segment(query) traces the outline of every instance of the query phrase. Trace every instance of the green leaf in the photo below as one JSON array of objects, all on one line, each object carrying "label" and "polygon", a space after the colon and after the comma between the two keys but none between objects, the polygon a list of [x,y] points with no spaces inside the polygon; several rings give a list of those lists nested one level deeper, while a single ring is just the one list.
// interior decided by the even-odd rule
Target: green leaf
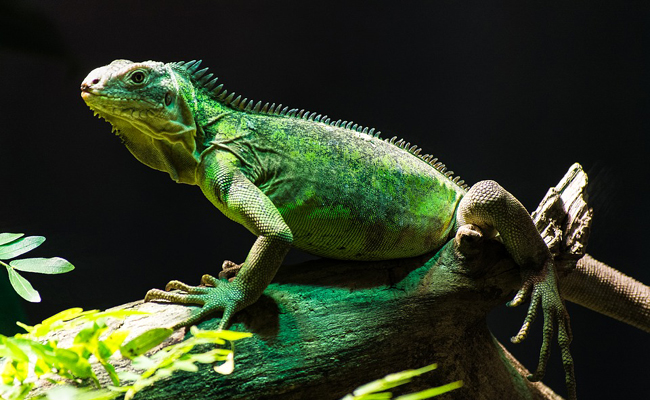
[{"label": "green leaf", "polygon": [[6,244],[11,242],[25,235],[22,233],[3,233],[1,234],[0,235],[0,245]]},{"label": "green leaf", "polygon": [[51,369],[47,362],[42,358],[38,358],[35,363],[34,367],[34,371],[37,376],[38,377],[39,377],[47,373],[51,372]]},{"label": "green leaf", "polygon": [[0,372],[0,378],[2,379],[2,383],[5,385],[13,385],[14,383],[14,379],[16,372],[12,362],[5,362],[4,366]]},{"label": "green leaf", "polygon": [[51,258],[29,258],[11,261],[9,265],[19,271],[47,274],[59,274],[68,272],[74,269],[74,266],[65,259],[57,257]]},{"label": "green leaf", "polygon": [[27,301],[36,303],[41,301],[40,295],[32,286],[29,282],[16,271],[12,268],[7,268],[8,273],[10,282],[15,291],[22,297]]},{"label": "green leaf", "polygon": [[197,362],[205,364],[211,364],[220,361],[224,361],[231,352],[232,354],[232,350],[218,349],[214,349],[204,353],[192,354],[191,356],[191,360]]},{"label": "green leaf", "polygon": [[155,379],[157,380],[169,377],[173,374],[175,368],[171,368],[167,367],[169,368],[162,368],[157,370],[155,375]]},{"label": "green leaf", "polygon": [[100,312],[88,318],[89,322],[90,321],[102,318],[113,318],[123,320],[127,317],[130,316],[140,315],[139,316],[151,315],[150,312],[141,311],[137,310],[121,309],[111,310]]},{"label": "green leaf", "polygon": [[59,385],[47,391],[46,398],[48,400],[110,400],[118,397],[121,393],[109,391],[105,389],[99,389],[101,390],[86,388],[79,388],[67,385]]},{"label": "green leaf", "polygon": [[155,367],[157,364],[155,361],[150,358],[146,356],[138,356],[132,360],[132,364],[133,368],[143,370],[147,370]]},{"label": "green leaf", "polygon": [[[141,375],[131,371],[121,371],[117,373],[118,377],[121,381],[134,381],[140,378],[142,376]],[[123,390],[126,391],[126,390],[127,389]],[[122,388],[117,388],[120,389]]]},{"label": "green leaf", "polygon": [[234,370],[234,354],[235,353],[231,352],[226,356],[226,360],[223,364],[213,367],[214,371],[221,374],[226,375],[227,375],[231,374]]},{"label": "green leaf", "polygon": [[38,366],[38,361],[37,365],[40,369],[44,371],[48,369],[54,368],[58,369],[60,366],[59,360],[56,357],[56,348],[57,350],[56,342],[52,341],[45,343],[40,343],[37,341],[29,339],[23,339],[21,345],[29,347],[31,351],[31,353],[37,356],[39,361],[42,361],[45,365]]},{"label": "green leaf", "polygon": [[67,385],[61,386],[56,386],[47,392],[46,397],[47,400],[67,400],[76,399],[80,389]]},{"label": "green leaf", "polygon": [[427,389],[416,393],[399,396],[393,400],[422,400],[429,399],[459,388],[463,386],[463,381],[456,381],[439,387]]},{"label": "green leaf", "polygon": [[121,354],[126,357],[132,359],[145,353],[149,350],[161,343],[173,333],[173,330],[168,328],[154,328],[143,333],[130,341],[124,345],[120,347]]},{"label": "green leaf", "polygon": [[102,361],[101,364],[107,372],[109,375],[114,386],[119,386],[120,382],[119,378],[117,374],[114,366],[108,362]]},{"label": "green leaf", "polygon": [[119,349],[128,335],[130,331],[122,330],[112,332],[106,339],[105,339],[100,342],[100,346],[99,348],[100,352],[100,356],[105,359],[109,357]]},{"label": "green leaf", "polygon": [[192,362],[188,360],[178,360],[173,363],[173,367],[176,369],[181,370],[188,372],[196,372],[198,371],[198,367]]},{"label": "green leaf", "polygon": [[22,400],[26,398],[29,393],[35,385],[35,383],[24,383],[18,386],[14,386],[13,390],[10,394],[8,398],[8,400]]},{"label": "green leaf", "polygon": [[96,342],[101,334],[108,328],[105,324],[94,322],[78,332],[73,341],[74,344],[81,344],[90,345]]},{"label": "green leaf", "polygon": [[32,326],[27,325],[19,321],[16,321],[16,324],[20,327],[24,329],[25,331],[29,333],[30,332],[35,328]]},{"label": "green leaf", "polygon": [[13,363],[12,363],[14,367],[16,372],[15,377],[21,384],[28,378],[29,374],[29,362],[27,361],[18,361],[14,360]]},{"label": "green leaf", "polygon": [[45,241],[45,237],[39,236],[30,236],[23,238],[19,239],[7,244],[0,245],[0,260],[5,260],[10,259],[16,257],[33,249],[41,245]]},{"label": "green leaf", "polygon": [[77,325],[70,322],[65,322],[74,319],[74,321],[80,321],[80,317],[82,317],[99,313],[99,310],[94,310],[84,311],[80,308],[72,308],[60,312],[44,320],[39,324],[32,327],[20,325],[29,332],[32,337],[41,337],[54,330],[62,329],[68,325],[71,327]]},{"label": "green leaf", "polygon": [[9,385],[14,385],[17,380],[21,385],[27,379],[29,372],[29,363],[24,361],[8,360],[4,365],[4,367],[0,375],[4,384]]},{"label": "green leaf", "polygon": [[18,345],[14,343],[14,339],[7,337],[3,339],[3,340],[6,351],[7,352],[3,352],[3,356],[9,357],[13,360],[27,362],[29,361],[29,357],[22,351]]},{"label": "green leaf", "polygon": [[77,317],[83,314],[84,315],[94,312],[96,313],[100,311],[96,310],[89,310],[84,312],[82,308],[76,307],[74,308],[66,309],[42,321],[41,324],[49,326],[58,321],[64,321],[72,319]]},{"label": "green leaf", "polygon": [[387,390],[392,388],[409,382],[414,377],[433,370],[437,368],[436,363],[422,368],[413,370],[407,370],[385,376],[384,378],[373,381],[358,388],[354,391],[354,395],[358,396]]},{"label": "green leaf", "polygon": [[95,377],[90,364],[88,360],[79,356],[78,354],[71,350],[60,348],[55,348],[55,354],[57,361],[61,363],[68,370],[78,377],[83,379],[86,378]]},{"label": "green leaf", "polygon": [[102,341],[98,341],[97,346],[96,353],[93,354],[101,361],[105,361],[109,359],[112,355],[111,349]]},{"label": "green leaf", "polygon": [[190,328],[192,335],[198,338],[221,339],[230,341],[234,341],[253,336],[252,334],[247,332],[241,332],[225,330],[202,330],[196,327],[195,325]]}]

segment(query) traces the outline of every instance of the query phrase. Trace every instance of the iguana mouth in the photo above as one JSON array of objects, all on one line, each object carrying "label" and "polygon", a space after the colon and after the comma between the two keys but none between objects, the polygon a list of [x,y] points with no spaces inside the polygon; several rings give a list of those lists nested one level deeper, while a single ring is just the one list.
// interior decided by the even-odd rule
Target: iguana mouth
[{"label": "iguana mouth", "polygon": [[81,96],[83,100],[87,102],[90,97],[94,96],[100,96],[100,94],[96,91],[91,88],[85,87],[82,84],[81,91]]},{"label": "iguana mouth", "polygon": [[126,97],[112,96],[92,88],[82,87],[81,88],[81,97],[86,101],[93,98],[103,98],[112,101],[128,102],[129,101],[148,104],[154,108],[160,108],[161,105],[143,98],[135,97]]}]

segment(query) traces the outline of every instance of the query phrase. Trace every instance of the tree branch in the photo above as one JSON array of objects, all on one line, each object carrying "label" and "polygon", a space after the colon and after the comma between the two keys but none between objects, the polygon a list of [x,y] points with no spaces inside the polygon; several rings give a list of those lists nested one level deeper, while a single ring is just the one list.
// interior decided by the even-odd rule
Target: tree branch
[{"label": "tree branch", "polygon": [[[398,371],[438,363],[439,369],[414,380],[405,390],[410,392],[461,380],[465,386],[446,395],[445,399],[561,399],[543,384],[529,382],[525,377],[528,373],[493,337],[486,324],[486,315],[495,307],[503,305],[516,291],[521,283],[518,269],[498,240],[485,240],[462,231],[437,253],[409,259],[374,262],[353,262],[321,260],[295,265],[283,266],[260,300],[237,314],[231,329],[253,332],[254,337],[237,342],[236,369],[232,375],[223,376],[206,367],[195,373],[178,373],[138,395],[139,399],[338,399],[360,385]],[[585,200],[586,175],[576,163],[557,187],[551,189],[534,215],[536,223],[560,264],[561,285],[572,275],[584,254],[591,216]],[[158,303],[136,303],[121,306],[154,312],[152,317],[129,317],[121,327],[133,330],[133,335],[146,328],[171,325],[186,318],[192,307]],[[219,322],[218,318],[201,323],[201,329],[214,329]],[[579,277],[572,290],[581,293]],[[177,332],[172,340],[182,340],[182,332]],[[129,368],[126,363],[117,368]]]}]

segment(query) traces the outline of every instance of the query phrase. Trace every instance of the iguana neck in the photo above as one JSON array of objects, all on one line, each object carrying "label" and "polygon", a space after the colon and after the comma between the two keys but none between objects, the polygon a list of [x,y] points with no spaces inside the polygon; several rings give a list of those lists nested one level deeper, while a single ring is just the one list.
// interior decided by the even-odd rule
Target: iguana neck
[{"label": "iguana neck", "polygon": [[172,143],[162,139],[156,139],[143,133],[131,126],[121,126],[118,124],[113,124],[116,129],[116,133],[122,140],[127,149],[142,163],[154,169],[168,173],[173,181],[180,183],[195,184],[194,172],[198,164],[194,155],[188,151],[184,145],[180,142]]},{"label": "iguana neck", "polygon": [[262,167],[259,162],[263,149],[258,149],[259,139],[257,130],[252,128],[255,124],[255,116],[250,115],[243,111],[235,110],[227,107],[213,99],[207,97],[196,102],[199,106],[194,115],[197,128],[202,134],[201,144],[197,139],[197,147],[199,155],[198,159],[200,163],[206,153],[213,150],[220,152],[230,153],[236,159],[240,169],[251,181],[255,181],[260,172]]},{"label": "iguana neck", "polygon": [[200,162],[202,153],[211,146],[211,142],[219,135],[235,136],[237,132],[237,121],[242,113],[227,109],[212,99],[203,99],[201,94],[197,94],[197,98],[187,99],[189,104],[195,105],[191,111],[194,116],[195,126],[181,136],[177,136],[173,142],[169,140],[155,138],[145,134],[130,124],[125,124],[120,121],[110,121],[127,148],[139,161],[154,169],[168,173],[174,182],[188,184],[196,184],[195,174]]}]

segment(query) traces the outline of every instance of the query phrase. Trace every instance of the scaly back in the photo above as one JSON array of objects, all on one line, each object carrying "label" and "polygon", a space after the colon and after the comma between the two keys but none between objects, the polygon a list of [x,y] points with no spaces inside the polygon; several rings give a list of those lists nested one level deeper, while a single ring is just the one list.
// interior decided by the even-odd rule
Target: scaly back
[{"label": "scaly back", "polygon": [[[333,121],[326,115],[295,108],[290,108],[281,104],[256,102],[227,91],[222,84],[217,85],[218,78],[208,72],[208,68],[199,69],[202,60],[193,60],[188,62],[178,62],[172,63],[172,68],[184,69],[189,75],[196,89],[205,91],[210,97],[226,107],[236,111],[241,111],[252,114],[256,114],[280,116],[288,118],[293,118],[322,123],[338,128],[369,135],[373,137],[379,138],[381,133],[373,128],[364,127],[350,121],[337,120]],[[458,176],[454,176],[452,171],[448,171],[445,165],[436,158],[429,154],[421,154],[421,148],[402,139],[397,140],[397,135],[389,139],[385,137],[384,141],[393,145],[423,160],[464,190],[468,190],[469,186]]]}]

